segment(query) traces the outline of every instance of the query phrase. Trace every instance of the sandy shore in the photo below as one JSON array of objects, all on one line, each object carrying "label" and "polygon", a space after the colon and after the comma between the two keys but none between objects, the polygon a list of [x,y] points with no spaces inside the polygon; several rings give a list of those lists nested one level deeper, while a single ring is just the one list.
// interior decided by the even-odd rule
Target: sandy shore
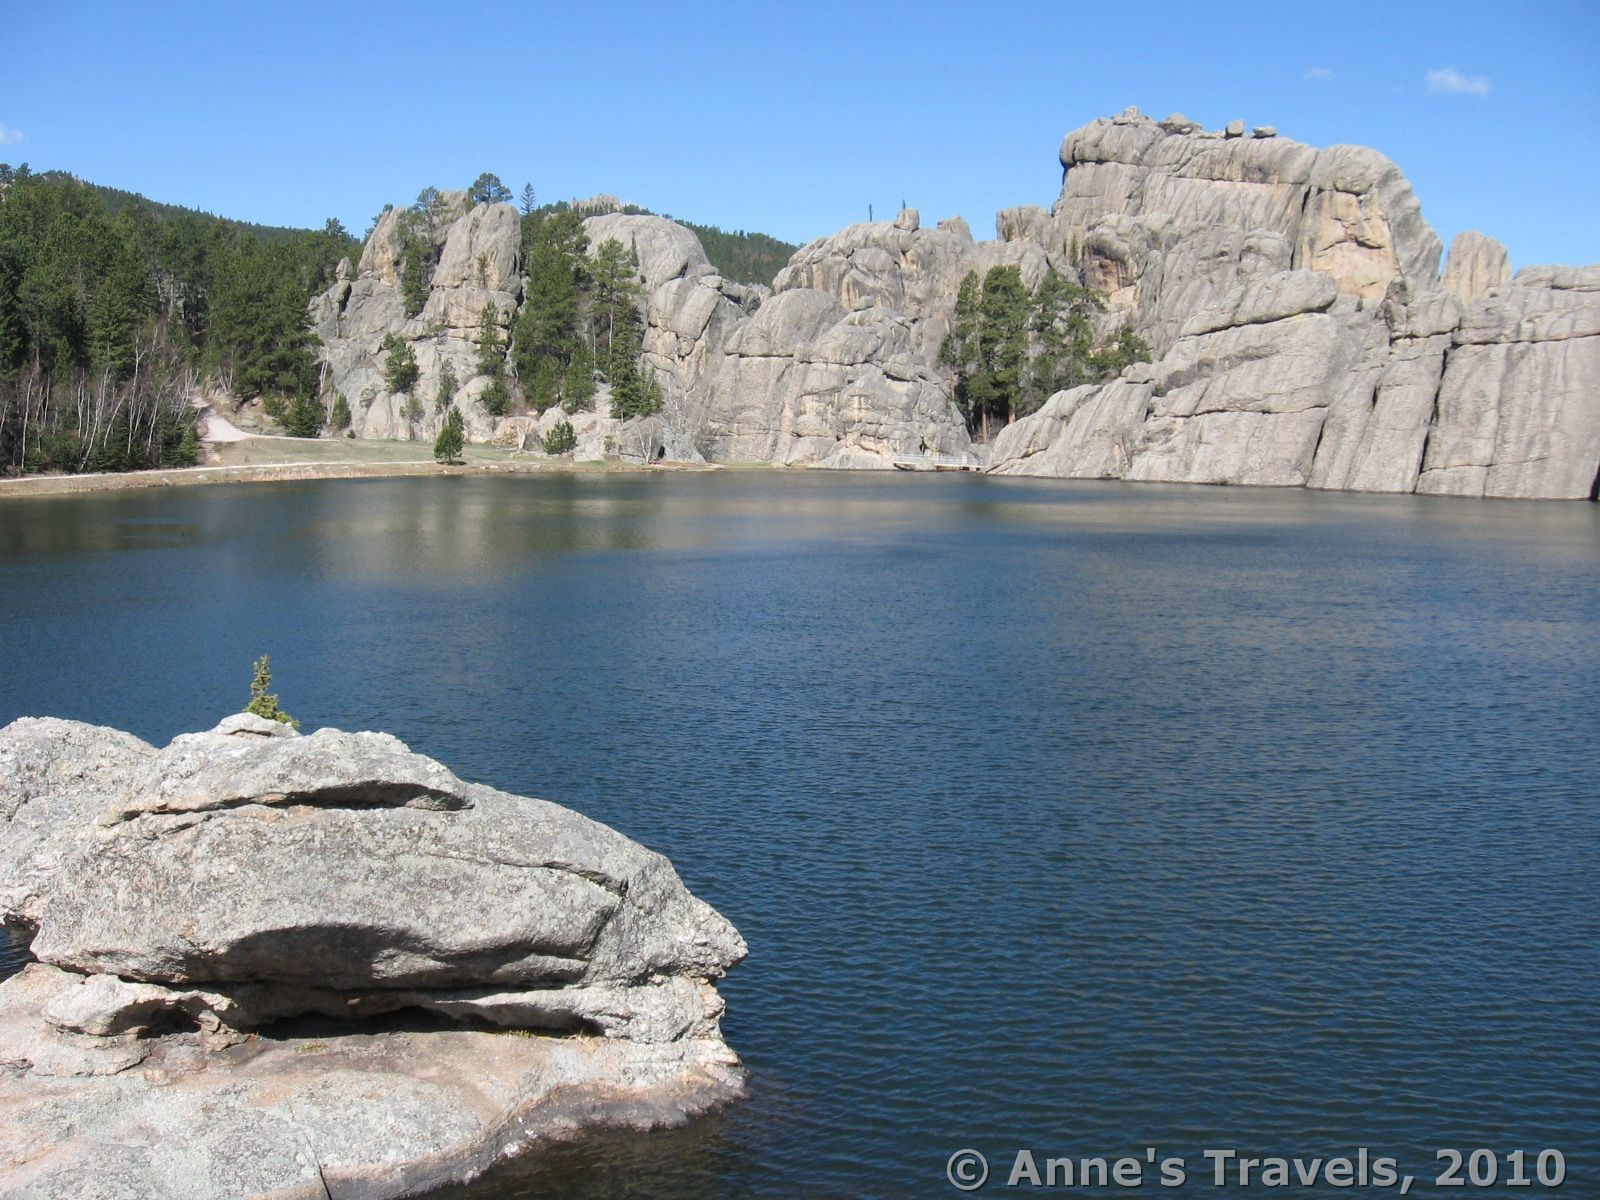
[{"label": "sandy shore", "polygon": [[38,475],[0,480],[0,498],[54,496],[116,490],[226,483],[424,475],[577,473],[661,470],[713,470],[719,468],[672,464],[649,466],[611,462],[575,462],[563,459],[512,458],[509,453],[474,447],[464,463],[445,466],[428,459],[404,459],[375,456],[339,460],[308,458],[301,461],[224,463],[210,466],[118,473],[67,475]]}]

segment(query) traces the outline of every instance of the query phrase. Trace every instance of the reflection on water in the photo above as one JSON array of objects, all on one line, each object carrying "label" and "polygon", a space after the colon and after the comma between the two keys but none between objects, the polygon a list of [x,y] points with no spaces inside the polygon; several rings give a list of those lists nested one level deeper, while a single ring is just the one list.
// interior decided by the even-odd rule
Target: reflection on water
[{"label": "reflection on water", "polygon": [[570,804],[670,855],[689,884],[738,923],[753,952],[725,983],[728,1035],[754,1073],[750,1100],[678,1132],[586,1139],[473,1186],[463,1196],[945,1195],[944,1162],[955,1149],[1071,1155],[1165,1152],[1347,1153],[1364,1144],[1430,1173],[1436,1146],[1564,1150],[1573,1182],[1596,1180],[1600,1075],[1594,743],[1600,720],[1600,511],[1595,506],[988,479],[731,472],[714,474],[325,481],[0,504],[0,720],[41,712],[115,724],[160,741],[243,703],[252,657],[269,650],[284,705],[311,725],[388,729],[470,777]]},{"label": "reflection on water", "polygon": [[6,978],[17,971],[28,959],[26,944],[21,935],[0,927],[0,979]]}]

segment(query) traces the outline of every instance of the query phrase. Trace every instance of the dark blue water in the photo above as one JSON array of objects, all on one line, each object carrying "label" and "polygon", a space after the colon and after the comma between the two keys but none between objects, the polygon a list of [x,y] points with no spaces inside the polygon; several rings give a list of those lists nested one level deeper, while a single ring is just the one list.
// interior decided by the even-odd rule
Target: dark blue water
[{"label": "dark blue water", "polygon": [[596,1138],[519,1166],[467,1196],[955,1196],[944,1175],[952,1151],[981,1149],[1000,1192],[1016,1154],[1184,1157],[1185,1188],[1091,1188],[1093,1195],[1241,1195],[1211,1184],[1206,1148],[1251,1155],[1389,1154],[1419,1180],[1411,1195],[1530,1195],[1542,1189],[1433,1189],[1439,1148],[1566,1154],[1569,1197],[1600,1194],[1600,510],[1593,506],[926,477],[726,472],[708,475],[346,481],[97,496],[0,504],[0,719],[44,713],[114,724],[156,741],[210,724],[245,701],[253,657],[269,651],[283,705],[310,725],[387,729],[469,777],[569,804],[672,856],[685,880],[742,928],[753,954],[725,983],[727,1036],[753,1072],[750,1100],[678,1132]]}]

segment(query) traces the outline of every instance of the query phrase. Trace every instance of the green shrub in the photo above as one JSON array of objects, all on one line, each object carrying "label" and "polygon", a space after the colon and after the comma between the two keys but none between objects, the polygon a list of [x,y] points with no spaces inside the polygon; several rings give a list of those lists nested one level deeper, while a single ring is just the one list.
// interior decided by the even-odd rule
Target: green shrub
[{"label": "green shrub", "polygon": [[577,446],[577,438],[571,422],[563,418],[557,421],[548,434],[541,438],[542,447],[547,454],[558,455],[572,451]]}]

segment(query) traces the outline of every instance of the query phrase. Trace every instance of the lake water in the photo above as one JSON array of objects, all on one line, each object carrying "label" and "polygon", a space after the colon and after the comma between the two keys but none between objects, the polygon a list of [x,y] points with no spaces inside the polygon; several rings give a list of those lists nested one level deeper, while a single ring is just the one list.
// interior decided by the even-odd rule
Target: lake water
[{"label": "lake water", "polygon": [[1390,1155],[1432,1196],[1438,1149],[1565,1152],[1570,1196],[1600,1196],[1600,510],[1593,506],[921,476],[733,473],[342,481],[138,492],[0,504],[0,719],[49,714],[117,725],[156,741],[210,725],[246,700],[252,658],[269,651],[282,703],[311,726],[388,730],[467,777],[566,803],[670,855],[687,883],[739,925],[753,953],[725,982],[727,1036],[753,1073],[750,1099],[678,1132],[595,1138],[510,1169],[462,1196],[942,1196],[953,1151],[982,1150],[1000,1192],[1016,1154],[1185,1157],[1184,1189],[1092,1189],[1092,1195],[1242,1195],[1211,1184],[1206,1148],[1260,1155]]}]

